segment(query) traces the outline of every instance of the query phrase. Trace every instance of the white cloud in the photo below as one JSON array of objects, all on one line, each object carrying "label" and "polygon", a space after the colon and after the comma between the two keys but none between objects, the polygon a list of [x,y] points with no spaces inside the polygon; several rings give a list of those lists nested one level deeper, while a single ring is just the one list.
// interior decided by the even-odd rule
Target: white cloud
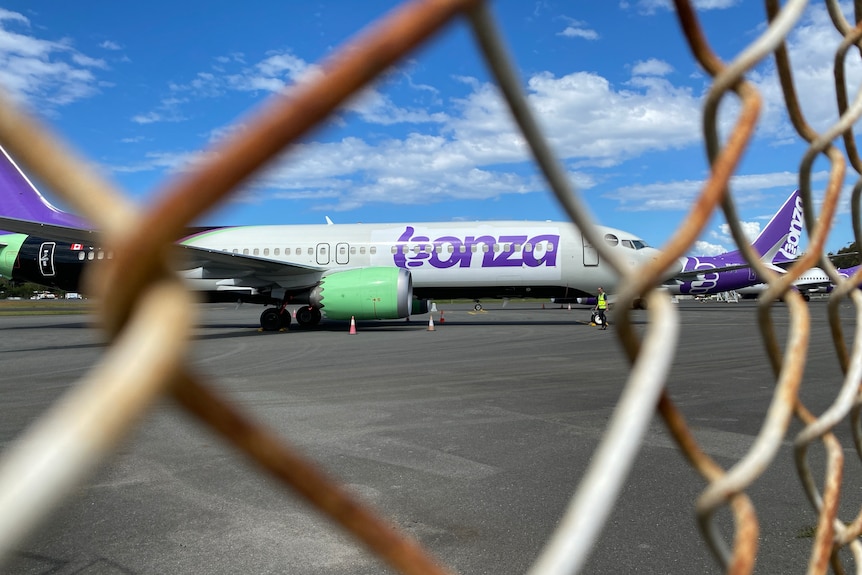
[{"label": "white cloud", "polygon": [[0,8],[0,83],[14,101],[26,104],[40,112],[50,114],[54,108],[91,96],[98,92],[99,82],[91,70],[108,68],[104,60],[88,56],[76,50],[68,39],[46,40],[16,32],[12,28],[23,27],[29,30],[29,20],[21,14]]},{"label": "white cloud", "polygon": [[648,59],[650,60],[636,62],[632,69],[632,75],[666,76],[674,71],[672,66],[666,62],[654,58]]},{"label": "white cloud", "polygon": [[565,29],[556,35],[571,38],[580,38],[588,40],[596,40],[599,38],[599,34],[593,29],[589,28],[585,22],[583,22],[569,18],[564,18],[568,23]]},{"label": "white cloud", "polygon": [[724,245],[710,243],[705,241],[698,240],[693,245],[690,251],[690,254],[696,256],[713,256],[728,252]]}]

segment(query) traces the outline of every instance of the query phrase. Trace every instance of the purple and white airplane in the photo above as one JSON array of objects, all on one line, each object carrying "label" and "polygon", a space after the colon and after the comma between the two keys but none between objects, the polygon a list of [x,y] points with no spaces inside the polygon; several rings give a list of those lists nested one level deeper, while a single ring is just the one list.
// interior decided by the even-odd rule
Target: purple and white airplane
[{"label": "purple and white airplane", "polygon": [[[598,285],[614,291],[619,278],[574,224],[566,222],[488,221],[480,222],[296,225],[267,225],[195,228],[177,243],[186,259],[181,273],[192,289],[204,292],[210,301],[244,301],[268,305],[259,318],[263,330],[274,330],[291,325],[288,304],[301,304],[295,314],[300,326],[315,325],[322,319],[394,319],[427,312],[430,298],[570,297],[595,295]],[[0,228],[9,232],[0,236],[0,276],[78,292],[83,268],[113,257],[109,246],[102,246],[99,233],[79,217],[57,210],[37,190],[4,150],[0,150]],[[641,266],[660,254],[632,233],[600,226],[600,232],[625,264]]]},{"label": "purple and white airplane", "polygon": [[[673,295],[691,295],[698,296],[733,291],[758,284],[763,281],[746,261],[739,249],[714,256],[691,256],[680,259],[681,269],[672,280],[664,285]],[[780,273],[784,271],[781,266],[788,264],[798,257],[803,225],[803,215],[801,199],[797,190],[792,193],[754,241],[752,246],[765,264]]]},{"label": "purple and white airplane", "polygon": [[[831,293],[835,286],[832,281],[823,269],[816,267],[803,272],[797,280],[793,282],[793,289],[797,290],[807,302],[810,298],[811,294],[820,294]],[[742,288],[738,290],[739,295],[745,298],[755,298],[760,296],[768,287],[765,283],[759,283],[754,285]],[[847,279],[856,273],[860,266],[856,265],[848,268],[838,268],[836,271],[842,278]],[[859,285],[860,289],[862,289],[862,284]]]}]

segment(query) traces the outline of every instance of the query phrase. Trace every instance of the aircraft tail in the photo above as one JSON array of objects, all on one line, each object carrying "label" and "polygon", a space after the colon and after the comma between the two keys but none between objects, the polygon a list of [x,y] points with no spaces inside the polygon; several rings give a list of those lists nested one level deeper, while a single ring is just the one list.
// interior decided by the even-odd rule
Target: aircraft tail
[{"label": "aircraft tail", "polygon": [[5,150],[0,146],[0,217],[68,227],[85,227],[85,223],[81,218],[60,210],[45,199]]},{"label": "aircraft tail", "polygon": [[802,203],[799,190],[795,190],[771,219],[752,244],[757,253],[762,257],[772,253],[772,257],[768,261],[775,263],[786,263],[796,259],[799,254],[803,225],[803,218]]},{"label": "aircraft tail", "polygon": [[[754,241],[752,246],[765,264],[787,264],[796,259],[799,254],[799,246],[802,234],[803,222],[802,205],[798,190],[795,190],[773,216]],[[718,256],[726,260],[735,260],[744,261],[741,251],[737,250]]]}]

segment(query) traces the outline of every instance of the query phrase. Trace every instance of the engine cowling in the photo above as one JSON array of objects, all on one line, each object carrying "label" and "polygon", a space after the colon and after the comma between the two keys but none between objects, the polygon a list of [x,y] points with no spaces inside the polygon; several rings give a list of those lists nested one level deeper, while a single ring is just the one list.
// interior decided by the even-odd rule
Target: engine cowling
[{"label": "engine cowling", "polygon": [[337,320],[362,319],[396,319],[410,316],[413,297],[412,277],[409,271],[401,268],[389,267],[371,267],[332,273],[322,278],[320,282],[309,294],[309,303],[313,306],[319,308],[326,318]]}]

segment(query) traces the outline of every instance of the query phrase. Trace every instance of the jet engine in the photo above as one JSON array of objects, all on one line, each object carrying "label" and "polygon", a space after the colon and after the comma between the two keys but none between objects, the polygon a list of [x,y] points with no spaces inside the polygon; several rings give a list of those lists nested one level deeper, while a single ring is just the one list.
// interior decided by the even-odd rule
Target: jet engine
[{"label": "jet engine", "polygon": [[318,285],[312,289],[309,295],[309,303],[320,310],[329,319],[348,320],[352,317],[358,320],[373,319],[396,319],[410,316],[413,299],[412,277],[409,271],[401,268],[387,267],[371,267],[337,272],[324,276]]}]

